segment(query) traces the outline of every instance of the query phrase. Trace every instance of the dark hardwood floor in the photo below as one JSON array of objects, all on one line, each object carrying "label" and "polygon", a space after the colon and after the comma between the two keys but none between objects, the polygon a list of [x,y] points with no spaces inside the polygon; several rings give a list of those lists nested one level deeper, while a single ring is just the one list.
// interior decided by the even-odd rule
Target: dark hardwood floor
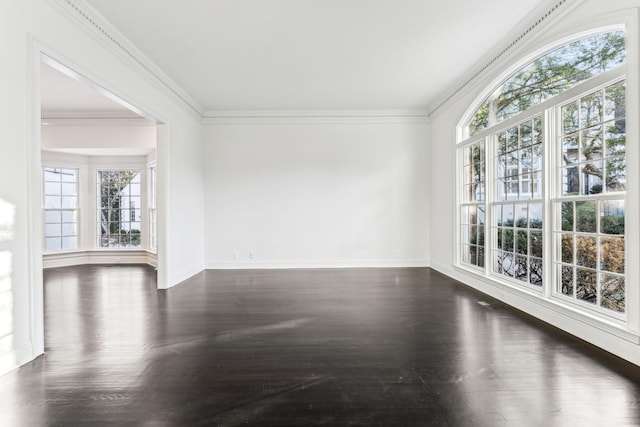
[{"label": "dark hardwood floor", "polygon": [[46,355],[0,378],[0,426],[44,426],[118,425],[129,426],[347,426],[562,426],[640,426],[640,369],[478,293],[434,271],[426,268],[305,270],[207,271],[168,291],[156,291],[155,270],[145,266],[86,266],[45,270]]}]

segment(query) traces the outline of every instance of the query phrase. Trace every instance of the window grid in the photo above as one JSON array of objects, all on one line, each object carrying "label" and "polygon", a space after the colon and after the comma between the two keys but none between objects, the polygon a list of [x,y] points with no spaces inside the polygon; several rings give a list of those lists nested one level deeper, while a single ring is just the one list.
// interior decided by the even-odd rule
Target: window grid
[{"label": "window grid", "polygon": [[464,177],[462,181],[463,189],[463,202],[461,206],[460,215],[461,220],[460,237],[461,262],[476,267],[483,268],[485,264],[485,221],[486,177],[486,165],[484,141],[479,141],[462,148]]},{"label": "window grid", "polygon": [[[577,72],[585,65],[590,72],[555,91],[549,91],[551,79],[529,81],[530,85],[502,84],[475,112],[460,134],[471,138],[461,141],[460,152],[480,138],[484,138],[491,158],[486,181],[491,187],[485,200],[491,233],[484,249],[491,255],[488,273],[499,276],[509,282],[540,291],[540,296],[566,302],[594,313],[625,321],[625,218],[627,176],[626,169],[626,116],[624,67],[619,67],[626,59],[624,31],[615,31],[595,37],[603,43],[586,43],[583,49],[575,49],[580,43],[567,44],[553,52],[566,52]],[[472,202],[468,197],[468,182],[462,179],[459,214],[462,247],[468,242],[472,223],[470,219]],[[544,57],[539,57],[532,70],[544,72]],[[518,79],[530,77],[526,67],[513,74]],[[458,262],[465,264],[465,250]],[[545,65],[552,68],[559,65],[552,62]],[[520,120],[529,111],[530,119]],[[543,153],[543,146],[554,154]],[[464,178],[469,175],[468,169],[463,170]]]},{"label": "window grid", "polygon": [[141,211],[141,175],[139,170],[119,170],[115,171],[97,171],[97,203],[98,213],[97,218],[98,246],[102,248],[133,248],[140,247]]},{"label": "window grid", "polygon": [[78,239],[78,169],[44,167],[43,171],[44,223],[44,250],[49,251],[70,250],[77,249]]},{"label": "window grid", "polygon": [[559,143],[562,161],[558,168],[561,179],[560,195],[555,204],[557,220],[554,229],[556,249],[555,255],[556,292],[564,298],[606,313],[622,315],[626,312],[625,281],[625,213],[626,165],[625,148],[626,138],[625,99],[625,81],[621,80],[585,94],[576,99],[557,108],[560,119]]}]

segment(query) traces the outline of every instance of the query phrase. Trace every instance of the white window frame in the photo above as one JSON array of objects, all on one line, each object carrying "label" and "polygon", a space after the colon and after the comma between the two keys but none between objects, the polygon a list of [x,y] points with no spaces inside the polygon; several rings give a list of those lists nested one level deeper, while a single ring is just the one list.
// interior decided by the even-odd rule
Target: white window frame
[{"label": "white window frame", "polygon": [[[638,279],[640,275],[638,267],[633,265],[633,257],[638,254],[637,242],[640,228],[627,219],[625,226],[627,268],[625,272],[626,280],[626,311],[622,316],[610,310],[603,312],[588,309],[558,293],[552,277],[554,270],[553,264],[556,258],[553,230],[556,213],[553,207],[562,181],[556,172],[560,150],[550,144],[556,124],[555,108],[580,93],[586,93],[601,85],[612,83],[621,77],[627,80],[626,112],[627,122],[627,169],[626,218],[638,213],[637,185],[634,180],[640,175],[637,160],[639,150],[629,141],[638,141],[638,121],[634,114],[637,109],[634,104],[638,99],[638,85],[633,79],[637,76],[636,43],[630,40],[637,32],[627,29],[627,63],[583,82],[565,92],[477,134],[470,136],[465,125],[458,128],[456,188],[458,193],[456,200],[456,249],[454,255],[454,264],[457,269],[486,277],[486,281],[503,289],[522,294],[524,298],[544,299],[545,305],[569,312],[590,322],[596,322],[617,335],[627,338],[630,331],[637,340],[640,309],[636,305],[639,293]],[[486,260],[483,272],[461,263],[460,208],[463,204],[460,168],[462,147],[483,138],[487,159],[494,158],[492,136],[498,128],[504,128],[537,113],[542,113],[545,121],[550,122],[544,129],[544,168],[543,199],[545,204],[543,217],[544,287],[539,293],[493,275],[491,271],[493,260],[489,255],[496,245],[494,232],[485,239]],[[489,207],[491,201],[496,200],[495,188],[488,184],[487,199],[485,208],[487,229],[494,225],[493,211]],[[550,50],[547,48],[520,62],[501,76],[507,76],[521,68],[522,64]],[[494,162],[487,162],[487,183],[496,177]],[[470,118],[483,98],[479,97],[477,102],[467,110],[465,117]],[[567,38],[554,45],[556,47],[586,35],[584,33],[571,39]],[[616,31],[625,27],[619,25],[607,27],[605,31]],[[604,30],[600,29],[589,32],[595,34]],[[488,88],[484,93],[494,90],[494,86]],[[630,241],[636,241],[635,245],[630,245]],[[615,197],[624,197],[617,193]]]},{"label": "white window frame", "polygon": [[[79,249],[81,238],[80,192],[79,193],[80,173],[80,168],[55,165],[42,165],[42,177],[43,211],[42,218],[44,231],[43,234],[43,249],[44,253],[50,253],[70,251],[75,251]],[[47,194],[47,183],[54,183],[54,181],[47,181],[46,177],[48,169],[64,171],[66,170],[75,171],[75,181],[60,181],[61,187],[61,194]],[[59,249],[47,249],[47,227],[55,224],[60,226],[60,237],[61,244]],[[65,196],[62,193],[62,184],[72,184],[75,186],[74,194],[76,202],[74,207],[63,207],[62,198]],[[60,208],[47,207],[47,197],[60,197]],[[47,222],[47,212],[58,212],[61,217],[60,222]],[[70,222],[63,221],[62,216],[66,212],[71,212],[76,221]],[[63,238],[70,238],[74,238],[74,243],[73,247],[64,248]],[[74,233],[64,233],[64,224],[75,224],[74,229]]]},{"label": "white window frame", "polygon": [[[131,167],[120,167],[114,168],[100,167],[96,167],[94,172],[96,181],[95,189],[96,217],[95,231],[96,241],[96,249],[101,250],[139,250],[144,249],[144,221],[146,220],[143,214],[142,203],[137,209],[140,213],[140,227],[140,243],[136,246],[101,246],[101,232],[102,220],[101,215],[102,211],[101,198],[101,184],[99,178],[100,172],[113,172],[126,171],[137,172],[140,177],[140,200],[142,201],[145,195],[144,184],[144,167],[133,166]],[[125,215],[127,218],[126,222],[132,223],[128,217],[129,209]]]}]

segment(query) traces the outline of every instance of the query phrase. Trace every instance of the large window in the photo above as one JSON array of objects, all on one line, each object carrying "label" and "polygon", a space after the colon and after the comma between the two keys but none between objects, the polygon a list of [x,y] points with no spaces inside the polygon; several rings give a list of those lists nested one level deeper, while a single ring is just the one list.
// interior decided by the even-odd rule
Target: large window
[{"label": "large window", "polygon": [[98,171],[97,175],[98,213],[98,222],[97,226],[98,236],[98,246],[104,248],[135,248],[140,247],[141,241],[140,233],[141,227],[141,175],[139,170],[112,170],[108,171]]},{"label": "large window", "polygon": [[626,306],[625,279],[626,134],[625,35],[624,31],[613,31],[584,38],[552,50],[524,66],[498,86],[470,117],[463,130],[458,152],[459,176],[459,249],[458,264],[521,289],[577,307],[623,320]]},{"label": "large window", "polygon": [[44,247],[46,251],[67,250],[77,249],[78,244],[78,170],[52,167],[44,167],[43,172],[44,215],[44,234],[45,238]]},{"label": "large window", "polygon": [[625,223],[626,156],[625,81],[621,80],[585,94],[559,107],[561,125],[556,144],[560,147],[562,160],[558,165],[562,188],[555,204],[560,219],[555,223],[555,231],[558,248],[555,261],[558,279],[557,283],[558,289],[563,295],[581,302],[622,313],[625,309]]}]

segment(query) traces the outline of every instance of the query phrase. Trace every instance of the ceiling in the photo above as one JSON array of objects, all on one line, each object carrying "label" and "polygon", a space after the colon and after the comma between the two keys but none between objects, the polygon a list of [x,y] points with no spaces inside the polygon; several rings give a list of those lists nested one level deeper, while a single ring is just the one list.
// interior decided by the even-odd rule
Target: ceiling
[{"label": "ceiling", "polygon": [[197,102],[206,111],[257,111],[398,110],[425,110],[446,89],[458,80],[544,0],[286,0],[192,0],[170,1],[144,0],[85,0]]}]

